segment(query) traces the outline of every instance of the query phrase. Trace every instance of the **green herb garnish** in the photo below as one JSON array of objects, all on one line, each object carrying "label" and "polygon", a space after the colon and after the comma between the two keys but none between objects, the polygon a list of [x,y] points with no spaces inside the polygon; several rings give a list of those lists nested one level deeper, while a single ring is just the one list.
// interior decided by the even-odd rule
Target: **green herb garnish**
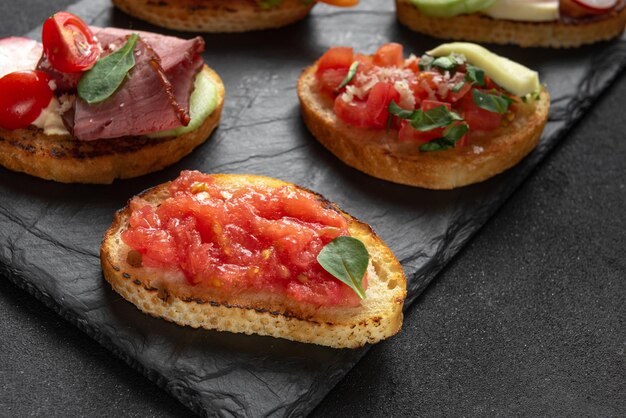
[{"label": "green herb garnish", "polygon": [[89,104],[99,103],[112,96],[123,82],[127,74],[135,66],[135,61],[133,51],[139,36],[133,33],[128,38],[127,42],[121,48],[107,56],[97,61],[95,65],[82,76],[78,84],[78,95]]},{"label": "green herb garnish", "polygon": [[419,63],[418,64],[418,68],[422,71],[426,71],[430,69],[432,64],[434,60],[434,57],[427,55],[423,55],[420,59]]},{"label": "green herb garnish", "polygon": [[359,65],[359,61],[354,61],[349,68],[349,70],[346,76],[342,81],[336,88],[335,90],[338,91],[340,90],[350,83],[356,74]]},{"label": "green herb garnish", "polygon": [[455,112],[449,110],[444,106],[439,106],[426,111],[419,109],[412,111],[401,109],[393,100],[388,107],[388,111],[399,118],[409,120],[412,127],[420,132],[429,131],[437,128],[446,127],[454,121],[463,121],[462,117]]},{"label": "green herb garnish", "polygon": [[476,89],[472,89],[473,99],[477,106],[488,111],[496,113],[502,114],[506,113],[512,101],[509,97],[503,95],[499,95],[487,93]]},{"label": "green herb garnish", "polygon": [[445,129],[441,138],[437,138],[426,143],[420,146],[420,151],[424,151],[428,152],[433,151],[440,151],[456,147],[457,142],[468,132],[469,128],[468,124],[464,122],[460,123],[452,124]]},{"label": "green herb garnish", "polygon": [[485,84],[485,75],[484,70],[467,63],[466,70],[466,80],[472,82],[470,83],[483,87]]},{"label": "green herb garnish", "polygon": [[455,93],[457,93],[464,87],[465,83],[463,80],[452,87],[451,91]]},{"label": "green herb garnish", "polygon": [[370,256],[363,242],[355,238],[347,236],[341,236],[334,239],[321,250],[317,257],[319,264],[328,272],[339,280],[347,285],[362,299],[366,298],[365,291],[362,286],[362,281],[365,275],[369,261]]}]

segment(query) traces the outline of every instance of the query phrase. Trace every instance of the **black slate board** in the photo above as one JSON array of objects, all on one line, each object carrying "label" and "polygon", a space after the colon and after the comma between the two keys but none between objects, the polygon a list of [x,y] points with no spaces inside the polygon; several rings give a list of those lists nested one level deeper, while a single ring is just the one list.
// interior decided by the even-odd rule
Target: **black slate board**
[{"label": "black slate board", "polygon": [[[199,414],[241,415],[300,415],[310,411],[365,351],[334,350],[260,337],[251,337],[181,328],[143,315],[110,290],[100,275],[97,254],[100,237],[110,222],[114,210],[122,206],[128,197],[149,186],[173,178],[182,168],[194,168],[209,172],[245,172],[268,175],[292,181],[321,192],[361,219],[368,221],[399,256],[410,279],[409,304],[469,237],[481,226],[626,64],[626,42],[622,41],[571,51],[527,50],[510,47],[492,48],[539,70],[554,97],[550,123],[538,149],[518,167],[486,183],[452,192],[432,192],[393,185],[370,178],[341,164],[310,137],[299,118],[294,84],[301,69],[315,60],[330,45],[349,44],[362,51],[373,51],[380,43],[392,40],[406,44],[408,51],[419,53],[439,43],[400,28],[393,17],[392,5],[365,1],[357,10],[339,10],[318,6],[312,18],[289,28],[255,34],[206,36],[209,51],[205,56],[208,63],[222,75],[229,93],[221,127],[207,144],[175,166],[155,175],[105,186],[63,186],[0,169],[0,262],[3,273],[159,384]],[[79,2],[72,10],[96,24],[156,30],[111,9],[105,0]]]}]

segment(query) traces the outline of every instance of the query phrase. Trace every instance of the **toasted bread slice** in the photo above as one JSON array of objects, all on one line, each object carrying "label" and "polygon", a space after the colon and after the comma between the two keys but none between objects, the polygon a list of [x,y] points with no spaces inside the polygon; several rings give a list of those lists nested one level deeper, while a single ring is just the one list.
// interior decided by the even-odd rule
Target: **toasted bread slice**
[{"label": "toasted bread slice", "polygon": [[254,0],[212,0],[208,1],[188,0],[113,0],[114,4],[128,14],[162,27],[183,31],[204,32],[241,32],[282,27],[302,19],[308,15],[315,2],[306,2],[302,0],[284,0],[277,6],[267,9],[260,8]]},{"label": "toasted bread slice", "polygon": [[297,89],[304,121],[311,132],[326,148],[347,164],[372,176],[397,183],[431,189],[451,189],[483,181],[515,165],[536,146],[548,118],[549,96],[546,91],[542,91],[538,100],[528,105],[520,104],[515,120],[509,125],[483,135],[475,134],[469,146],[434,152],[422,152],[413,144],[398,142],[397,131],[355,128],[338,119],[334,113],[332,99],[321,92],[315,75],[316,65],[306,69],[299,78]]},{"label": "toasted bread slice", "polygon": [[217,86],[218,100],[216,108],[198,129],[176,137],[167,137],[156,139],[144,137],[135,137],[108,139],[92,141],[79,141],[70,136],[45,135],[41,129],[33,127],[11,131],[0,129],[0,165],[12,170],[63,183],[94,183],[107,184],[116,179],[132,178],[162,169],[178,161],[199,145],[206,141],[219,122],[225,94],[223,83],[217,74],[205,65],[202,69]]},{"label": "toasted bread slice", "polygon": [[448,18],[427,16],[422,13],[408,0],[396,0],[396,8],[398,20],[403,24],[413,30],[438,38],[502,44],[515,44],[525,47],[542,47],[563,48],[578,47],[582,45],[612,39],[623,34],[626,23],[626,7],[621,7],[605,15],[593,18],[581,19],[575,22],[556,21],[552,22],[524,22],[500,19],[494,19],[488,16],[478,13],[457,16]]},{"label": "toasted bread slice", "polygon": [[[121,240],[120,234],[127,228],[131,212],[128,206],[117,212],[112,225],[107,231],[101,246],[101,260],[104,276],[116,291],[144,312],[183,325],[239,333],[264,335],[339,348],[353,348],[380,341],[397,333],[400,329],[403,317],[402,308],[406,293],[406,280],[401,266],[391,251],[369,226],[341,211],[333,204],[318,196],[326,207],[331,207],[343,214],[348,221],[350,234],[364,243],[371,256],[368,274],[367,296],[358,307],[322,307],[295,301],[280,295],[251,291],[235,295],[216,294],[214,289],[198,285],[189,285],[182,274],[166,273],[157,269],[138,266],[132,259],[131,248]],[[270,188],[287,186],[294,188],[298,186],[275,179],[260,176],[219,174],[214,176],[218,184],[232,187],[254,185]],[[168,182],[143,192],[140,196],[155,207],[169,196]]]}]

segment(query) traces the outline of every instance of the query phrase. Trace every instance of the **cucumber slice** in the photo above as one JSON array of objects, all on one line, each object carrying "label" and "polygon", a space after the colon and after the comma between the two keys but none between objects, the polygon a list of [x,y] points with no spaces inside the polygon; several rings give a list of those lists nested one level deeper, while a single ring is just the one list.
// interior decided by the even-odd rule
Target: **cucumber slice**
[{"label": "cucumber slice", "polygon": [[169,130],[157,132],[145,135],[150,138],[159,138],[173,136],[178,136],[192,131],[200,127],[207,117],[210,116],[215,109],[218,101],[217,92],[217,88],[209,76],[202,70],[196,77],[194,84],[194,89],[190,97],[190,116],[191,120],[187,126],[183,126]]},{"label": "cucumber slice", "polygon": [[411,0],[414,5],[423,13],[429,16],[438,17],[451,17],[463,14],[478,12],[492,6],[495,0]]}]

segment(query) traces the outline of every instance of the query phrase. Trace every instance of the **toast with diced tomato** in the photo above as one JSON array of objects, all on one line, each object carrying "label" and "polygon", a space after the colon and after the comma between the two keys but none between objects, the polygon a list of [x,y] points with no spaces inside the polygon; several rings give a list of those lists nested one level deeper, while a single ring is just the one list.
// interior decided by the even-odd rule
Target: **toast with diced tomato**
[{"label": "toast with diced tomato", "polygon": [[[157,2],[150,0],[113,0],[114,4],[126,13],[159,26],[182,31],[217,32],[241,32],[282,27],[305,18],[317,1],[311,0],[216,0],[201,2],[194,0],[162,0]],[[358,0],[326,0],[327,3],[343,6],[348,6],[358,3]]]},{"label": "toast with diced tomato", "polygon": [[[477,108],[465,86],[452,95],[466,94],[465,98],[471,107],[463,116],[467,123],[479,129],[469,140],[464,136],[450,149],[431,151],[421,150],[425,142],[435,142],[443,129],[421,132],[407,125],[409,133],[395,125],[396,119],[390,121],[388,109],[391,101],[401,105],[407,97],[416,93],[404,87],[404,95],[398,94],[394,81],[376,84],[365,99],[356,98],[363,90],[357,86],[341,87],[340,83],[345,76],[351,60],[359,61],[359,68],[377,60],[391,66],[408,65],[408,60],[402,64],[402,47],[397,44],[387,44],[380,48],[373,57],[356,54],[347,60],[341,55],[352,54],[349,48],[331,48],[335,54],[326,54],[314,65],[304,70],[298,81],[297,89],[304,121],[313,136],[325,147],[346,164],[372,176],[396,183],[432,189],[451,189],[483,181],[515,165],[535,148],[547,121],[550,95],[543,88],[529,101],[506,97],[514,104],[516,110],[497,117],[493,126],[491,113]],[[449,104],[423,99],[421,110],[425,111]],[[355,102],[346,103],[340,100],[342,94],[354,95]],[[320,76],[318,69],[322,61],[331,69]],[[417,74],[417,59],[413,56],[410,65]],[[338,86],[331,92],[340,96],[329,95],[329,86]],[[428,137],[431,131],[440,133]],[[409,67],[403,67],[401,71],[409,71]],[[508,93],[501,89],[502,96]],[[426,90],[433,92],[427,84]],[[481,132],[480,128],[491,129]],[[459,85],[466,82],[463,78]]]},{"label": "toast with diced tomato", "polygon": [[[288,297],[273,292],[256,290],[231,293],[220,291],[224,287],[212,279],[208,285],[192,284],[180,272],[144,266],[142,256],[123,240],[122,235],[129,227],[132,212],[131,203],[116,213],[113,223],[104,236],[100,252],[104,276],[116,291],[145,313],[182,325],[229,332],[262,335],[339,348],[355,348],[387,338],[397,333],[402,325],[402,308],[406,293],[406,282],[402,268],[393,253],[369,226],[352,217],[318,195],[292,184],[266,177],[249,175],[218,174],[211,176],[219,187],[224,187],[229,196],[241,187],[252,186],[270,189],[287,187],[294,192],[304,192],[319,200],[321,207],[345,218],[350,235],[364,243],[370,256],[367,272],[366,297],[356,306],[322,306]],[[143,192],[139,197],[156,209],[171,196],[170,183],[165,183]],[[219,236],[219,248],[230,248],[225,234]],[[223,229],[226,225],[214,224],[212,228]]]},{"label": "toast with diced tomato", "polygon": [[0,128],[0,165],[12,170],[63,183],[82,183],[105,184],[111,183],[116,179],[123,179],[135,177],[160,170],[178,161],[208,139],[220,120],[225,94],[224,87],[220,77],[206,65],[201,69],[212,81],[217,89],[217,104],[214,110],[197,129],[178,136],[169,136],[160,138],[140,137],[128,137],[87,141],[78,141],[70,135],[47,135],[39,128],[32,126],[23,129],[7,130]]},{"label": "toast with diced tomato", "polygon": [[429,16],[423,13],[409,0],[396,0],[397,19],[404,25],[413,30],[441,39],[450,39],[503,44],[515,44],[526,47],[570,48],[612,39],[621,35],[624,31],[626,23],[626,8],[622,0],[614,10],[601,16],[592,16],[580,19],[561,19],[553,21],[537,22],[516,21],[503,19],[495,19],[480,13],[472,13],[449,17]]}]

